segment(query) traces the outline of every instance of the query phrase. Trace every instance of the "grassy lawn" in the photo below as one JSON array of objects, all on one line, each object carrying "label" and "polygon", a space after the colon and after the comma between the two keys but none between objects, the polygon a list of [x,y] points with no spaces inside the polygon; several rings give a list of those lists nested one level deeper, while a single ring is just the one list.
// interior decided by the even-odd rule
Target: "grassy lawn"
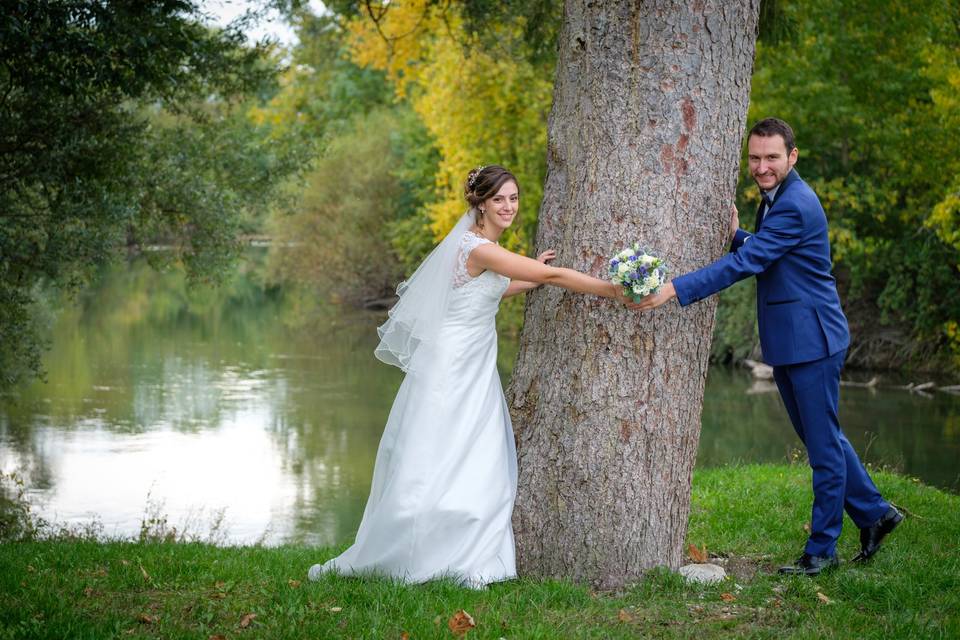
[{"label": "grassy lawn", "polygon": [[[695,473],[689,542],[706,547],[718,563],[725,563],[730,577],[717,586],[697,586],[664,569],[651,572],[644,580],[617,593],[597,593],[588,588],[558,581],[516,580],[475,592],[444,582],[405,587],[386,580],[363,580],[328,577],[316,584],[305,581],[308,566],[332,556],[338,550],[297,547],[224,548],[201,544],[149,544],[71,540],[0,544],[0,639],[13,638],[374,638],[392,640],[455,637],[447,622],[459,609],[468,612],[477,624],[464,636],[469,639],[642,638],[960,638],[960,498],[889,473],[873,473],[883,493],[909,515],[872,562],[862,567],[845,563],[837,570],[816,579],[775,576],[775,567],[793,560],[802,551],[810,505],[809,470],[803,466],[759,465],[706,470]],[[839,549],[841,560],[853,557],[859,546],[856,527],[847,519]]]}]

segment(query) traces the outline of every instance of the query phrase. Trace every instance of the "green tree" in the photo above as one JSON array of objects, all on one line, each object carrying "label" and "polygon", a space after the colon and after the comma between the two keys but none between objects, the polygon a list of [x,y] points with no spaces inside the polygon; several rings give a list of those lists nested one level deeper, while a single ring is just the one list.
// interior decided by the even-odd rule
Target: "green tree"
[{"label": "green tree", "polygon": [[322,152],[327,142],[353,127],[353,118],[379,107],[393,104],[392,91],[382,72],[357,66],[350,61],[340,18],[335,15],[314,15],[303,9],[292,11],[290,19],[295,25],[298,41],[290,52],[291,60],[289,67],[280,76],[280,90],[266,103],[253,109],[252,114],[256,122],[270,126],[271,133],[278,138],[293,134],[310,138],[316,145],[315,151]]},{"label": "green tree", "polygon": [[291,284],[307,285],[307,290],[323,299],[361,305],[391,294],[403,275],[403,267],[391,247],[391,225],[402,224],[404,212],[420,204],[410,202],[410,191],[405,187],[399,167],[405,166],[404,155],[412,141],[412,149],[426,147],[425,135],[415,136],[420,124],[409,110],[381,108],[355,118],[352,128],[333,138],[307,177],[307,185],[295,213],[275,215],[270,226],[275,242],[270,254],[270,271],[274,279]]},{"label": "green tree", "polygon": [[199,5],[192,0],[112,1],[88,0],[38,0],[6,3],[0,17],[0,227],[0,389],[40,371],[41,333],[33,310],[42,285],[76,289],[94,270],[125,246],[135,248],[159,240],[171,245],[195,278],[213,278],[236,252],[236,233],[244,216],[265,206],[272,187],[297,167],[295,145],[274,144],[242,115],[243,101],[268,94],[278,69],[265,45],[247,46],[241,24],[220,31],[203,25]]},{"label": "green tree", "polygon": [[[271,251],[271,277],[309,295],[295,296],[298,301],[335,299],[358,305],[390,294],[404,272],[409,273],[432,246],[432,237],[423,231],[429,220],[421,211],[434,197],[434,172],[439,157],[424,127],[405,101],[394,100],[394,90],[383,71],[358,66],[351,60],[344,16],[333,14],[317,16],[295,6],[287,10],[297,28],[298,43],[291,52],[291,65],[281,78],[281,89],[269,102],[253,110],[254,120],[269,126],[276,136],[294,130],[314,141],[315,165],[302,184],[292,185],[299,199],[292,216],[277,210],[269,227],[278,241]],[[375,262],[354,262],[376,254]]]}]

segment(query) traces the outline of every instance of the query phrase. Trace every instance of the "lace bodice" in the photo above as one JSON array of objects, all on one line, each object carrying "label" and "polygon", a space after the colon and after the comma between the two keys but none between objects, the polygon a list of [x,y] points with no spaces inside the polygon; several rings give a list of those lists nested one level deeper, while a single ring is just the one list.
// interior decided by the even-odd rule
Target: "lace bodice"
[{"label": "lace bodice", "polygon": [[492,243],[491,241],[484,237],[468,230],[464,234],[461,240],[457,258],[453,279],[453,285],[455,289],[463,286],[476,278],[469,275],[466,264],[471,251],[482,244]]},{"label": "lace bodice", "polygon": [[467,231],[461,240],[453,277],[453,286],[455,294],[465,294],[469,291],[486,293],[488,298],[495,299],[497,303],[510,282],[509,278],[491,271],[485,271],[474,278],[468,273],[466,264],[472,250],[481,245],[492,242],[482,236],[471,231]]}]

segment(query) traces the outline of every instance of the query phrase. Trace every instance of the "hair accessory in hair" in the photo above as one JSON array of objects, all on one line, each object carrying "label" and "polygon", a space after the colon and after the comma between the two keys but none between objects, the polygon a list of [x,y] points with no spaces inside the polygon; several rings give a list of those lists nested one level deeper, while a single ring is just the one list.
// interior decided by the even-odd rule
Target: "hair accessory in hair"
[{"label": "hair accessory in hair", "polygon": [[486,167],[486,165],[482,165],[472,170],[468,175],[467,185],[471,192],[474,188],[479,175]]}]

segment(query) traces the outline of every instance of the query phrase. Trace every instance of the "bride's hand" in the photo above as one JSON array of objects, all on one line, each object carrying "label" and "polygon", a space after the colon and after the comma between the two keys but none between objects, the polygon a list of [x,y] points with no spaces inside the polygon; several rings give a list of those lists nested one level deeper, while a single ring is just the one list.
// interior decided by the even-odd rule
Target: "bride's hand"
[{"label": "bride's hand", "polygon": [[546,264],[550,261],[554,260],[556,256],[555,250],[548,250],[539,254],[536,259],[541,263]]},{"label": "bride's hand", "polygon": [[733,242],[736,235],[736,233],[739,228],[739,222],[738,211],[736,205],[732,203],[731,207],[731,216],[729,226],[729,242]]}]

